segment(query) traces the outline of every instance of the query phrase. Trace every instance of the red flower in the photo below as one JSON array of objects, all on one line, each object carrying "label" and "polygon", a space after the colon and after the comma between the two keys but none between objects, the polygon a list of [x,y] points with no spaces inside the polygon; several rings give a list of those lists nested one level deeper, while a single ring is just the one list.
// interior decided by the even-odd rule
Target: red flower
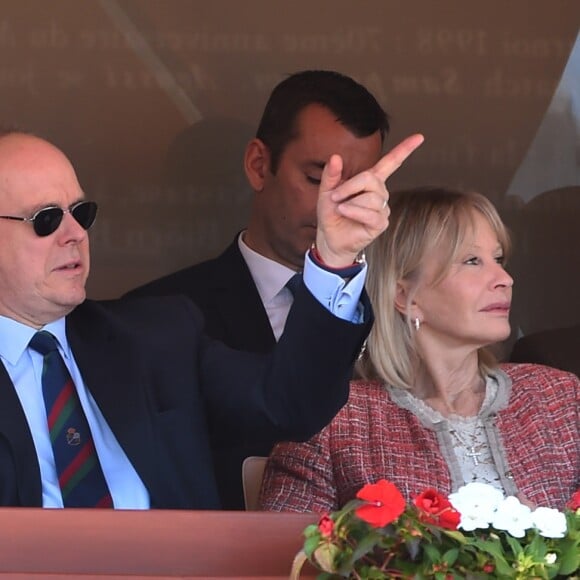
[{"label": "red flower", "polygon": [[429,488],[417,496],[414,500],[414,505],[418,508],[420,517],[422,521],[435,524],[446,529],[456,530],[460,522],[460,516],[459,511],[455,510],[447,498],[436,491],[435,489]]},{"label": "red flower", "polygon": [[332,535],[334,527],[334,521],[326,514],[321,517],[321,518],[318,524],[318,528],[322,537],[326,538],[330,538]]},{"label": "red flower", "polygon": [[573,511],[580,509],[580,489],[578,489],[573,495],[569,502],[567,503],[567,507]]},{"label": "red flower", "polygon": [[383,479],[374,484],[367,484],[360,489],[356,496],[358,498],[369,502],[355,509],[355,514],[361,519],[374,527],[382,527],[387,525],[397,519],[403,512],[405,508],[405,500],[400,492],[395,485]]}]

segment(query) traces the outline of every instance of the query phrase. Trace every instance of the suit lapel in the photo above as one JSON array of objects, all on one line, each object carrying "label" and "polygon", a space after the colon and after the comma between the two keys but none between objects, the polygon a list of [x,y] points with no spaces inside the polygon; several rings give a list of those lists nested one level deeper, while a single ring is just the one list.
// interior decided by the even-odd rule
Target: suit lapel
[{"label": "suit lapel", "polygon": [[[269,351],[275,344],[275,340],[269,320],[252,277],[244,259],[239,250],[237,238],[215,262],[216,267],[213,273],[213,282],[215,289],[215,309],[219,312],[228,336],[232,337],[232,344],[251,346],[252,350],[263,351]],[[248,329],[252,330],[252,345],[248,345]]]},{"label": "suit lapel", "polygon": [[151,420],[151,411],[146,398],[148,377],[143,373],[143,365],[139,363],[142,354],[137,351],[133,342],[119,337],[108,324],[104,315],[96,315],[95,309],[99,306],[86,302],[67,317],[67,336],[83,379],[119,443],[153,496],[156,483],[154,464],[149,456],[150,450],[154,448],[154,435]]},{"label": "suit lapel", "polygon": [[[16,481],[20,505],[29,506],[42,506],[42,489],[39,465],[35,448],[28,426],[27,420],[13,385],[4,366],[0,363],[0,432],[10,445],[16,472]],[[5,463],[0,463],[0,477],[11,478],[10,474],[2,476],[2,469],[12,470],[12,466]]]}]

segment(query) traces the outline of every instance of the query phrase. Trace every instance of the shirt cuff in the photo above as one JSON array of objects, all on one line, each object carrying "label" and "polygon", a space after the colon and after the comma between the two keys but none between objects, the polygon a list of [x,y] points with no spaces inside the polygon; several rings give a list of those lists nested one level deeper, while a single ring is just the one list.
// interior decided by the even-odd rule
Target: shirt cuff
[{"label": "shirt cuff", "polygon": [[366,277],[367,264],[361,265],[359,272],[347,281],[339,275],[323,269],[312,260],[307,251],[305,259],[303,278],[304,283],[313,296],[328,310],[337,317],[353,323],[361,323],[364,318],[364,309],[360,301]]}]

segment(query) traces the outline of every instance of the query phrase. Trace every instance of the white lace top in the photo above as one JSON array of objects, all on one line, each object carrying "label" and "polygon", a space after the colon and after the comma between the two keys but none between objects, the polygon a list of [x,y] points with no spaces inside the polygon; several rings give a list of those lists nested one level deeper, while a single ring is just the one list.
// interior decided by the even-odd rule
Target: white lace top
[{"label": "white lace top", "polygon": [[489,417],[498,403],[499,386],[498,381],[503,373],[487,376],[485,397],[477,416],[467,417],[452,415],[446,417],[407,391],[388,387],[390,398],[401,407],[411,411],[424,424],[438,432],[438,439],[444,455],[448,461],[454,481],[454,487],[474,481],[491,484],[506,493],[512,492],[502,485],[496,460],[498,457],[497,453],[493,453],[492,446],[498,442],[490,443],[489,437],[497,438],[497,431],[492,427],[491,433]]}]

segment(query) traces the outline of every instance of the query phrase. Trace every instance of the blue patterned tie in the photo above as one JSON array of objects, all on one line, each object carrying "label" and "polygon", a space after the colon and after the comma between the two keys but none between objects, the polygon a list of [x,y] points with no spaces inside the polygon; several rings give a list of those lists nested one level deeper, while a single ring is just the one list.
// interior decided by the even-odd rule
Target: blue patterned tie
[{"label": "blue patterned tie", "polygon": [[42,387],[51,441],[64,507],[95,507],[108,508],[113,507],[112,501],[95,449],[88,423],[81,406],[76,389],[57,347],[57,341],[53,335],[45,331],[36,333],[29,343],[29,347],[43,355]]}]

